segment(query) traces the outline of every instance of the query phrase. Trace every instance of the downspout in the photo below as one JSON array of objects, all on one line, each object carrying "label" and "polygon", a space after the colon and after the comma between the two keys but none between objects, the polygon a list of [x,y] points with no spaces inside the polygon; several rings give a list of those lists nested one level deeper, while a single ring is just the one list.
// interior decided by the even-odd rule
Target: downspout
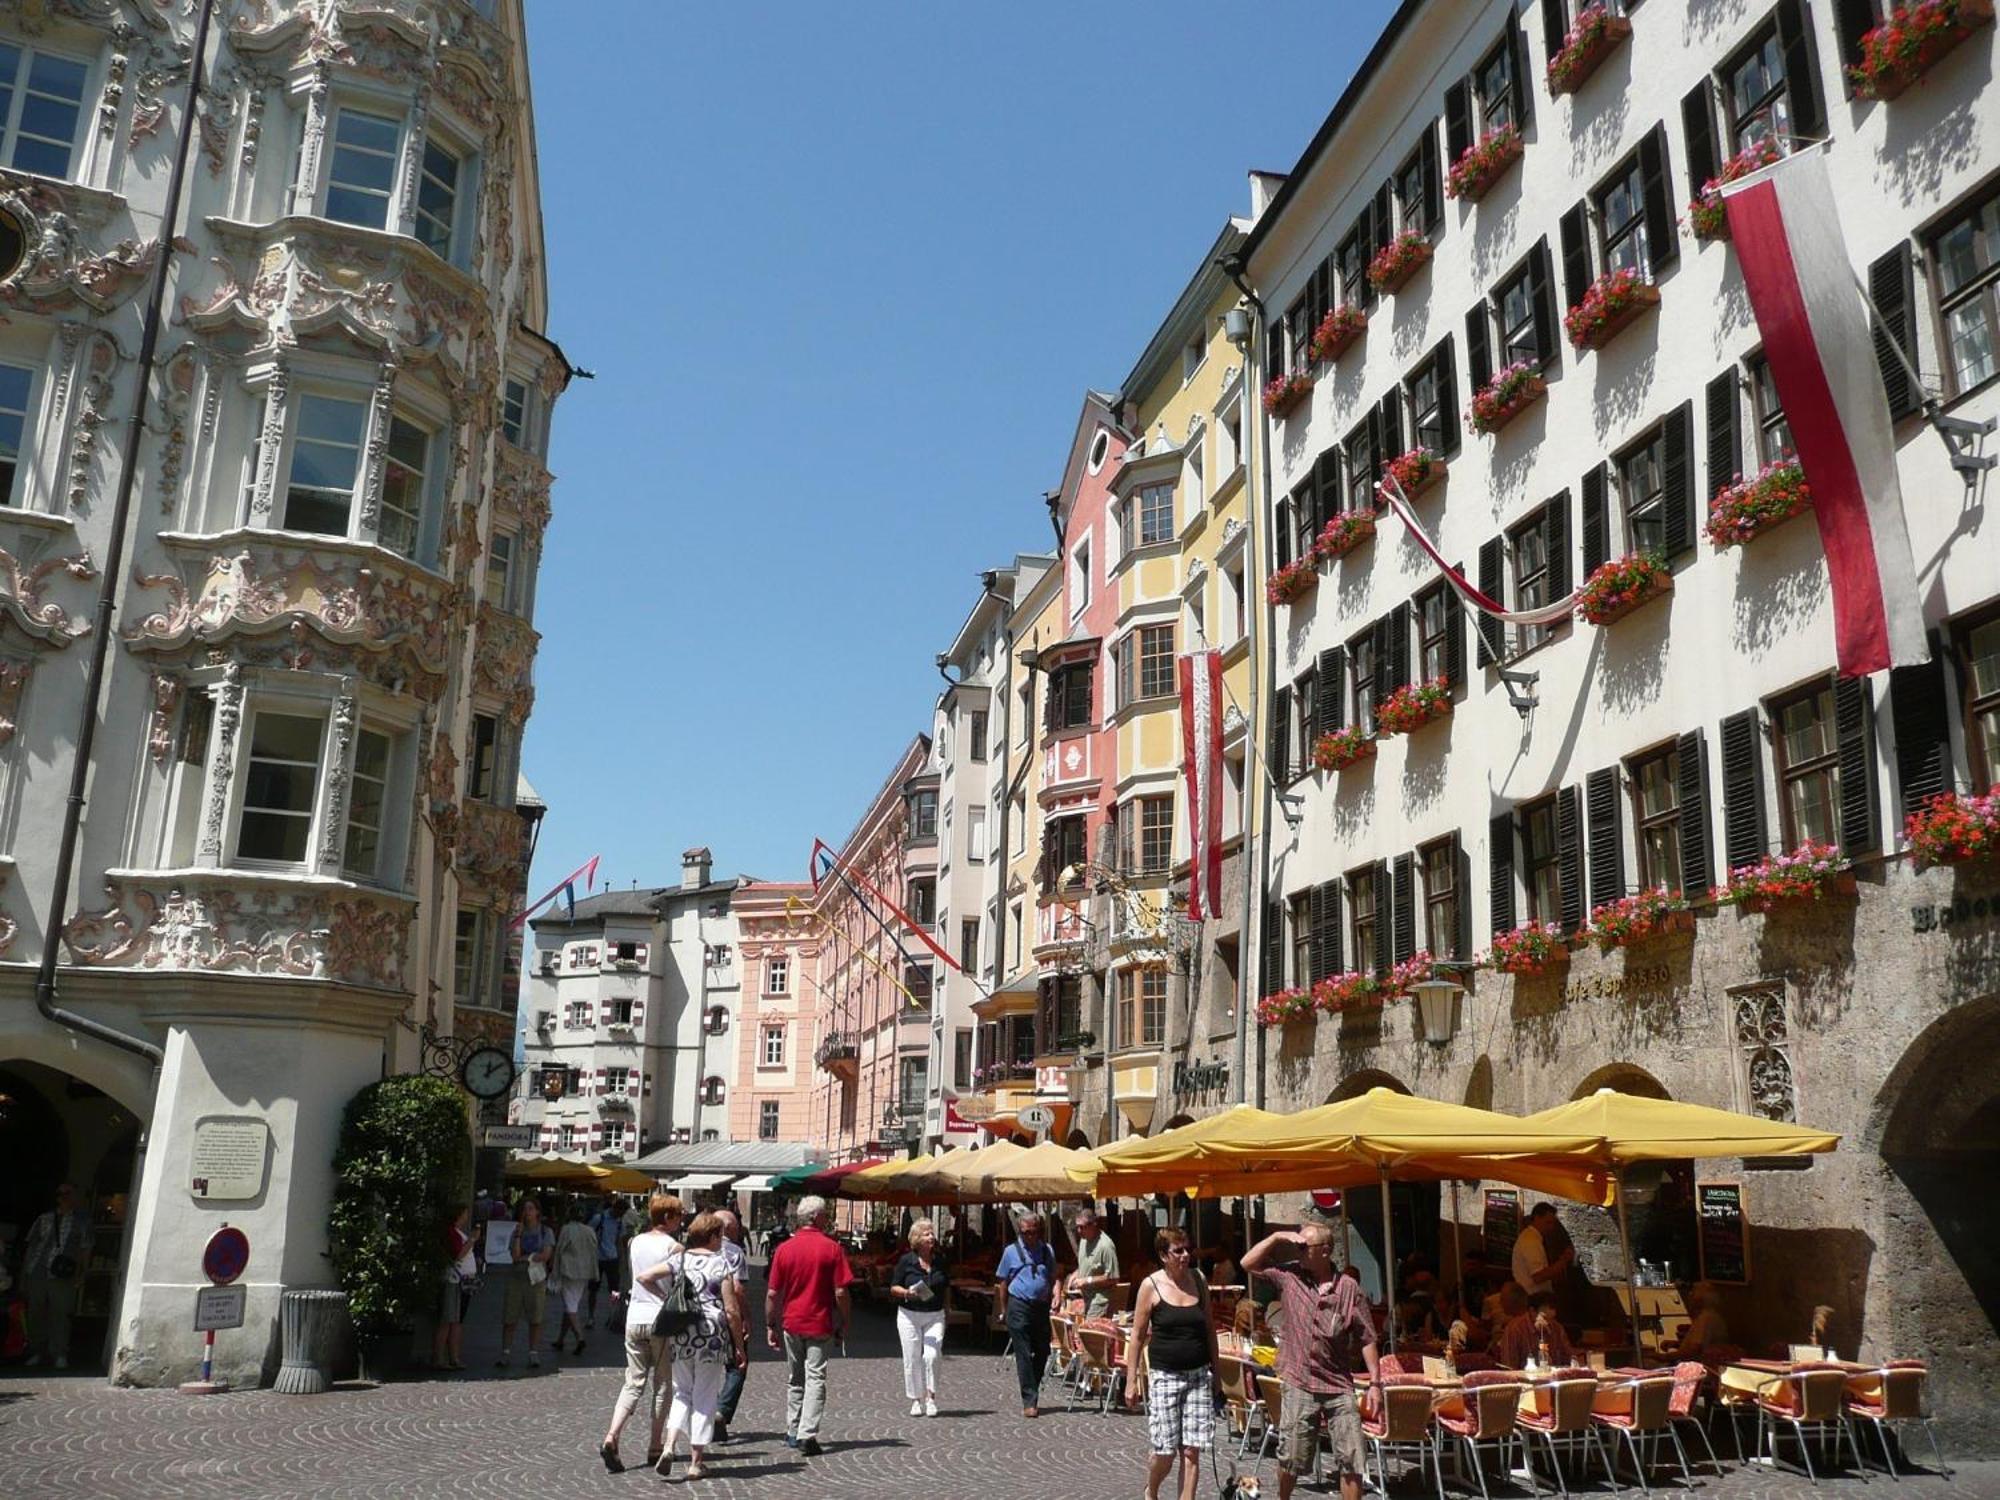
[{"label": "downspout", "polygon": [[48,1021],[142,1057],[156,1068],[163,1062],[163,1050],[154,1043],[57,1005],[58,956],[85,803],[94,738],[99,717],[142,438],[168,280],[172,270],[182,190],[199,107],[212,0],[201,0],[196,22],[182,132],[174,158],[159,233],[159,250],[137,358],[137,380],[94,617],[94,633],[82,704],[79,709],[75,751],[48,906],[48,923],[35,985],[36,1008]]}]

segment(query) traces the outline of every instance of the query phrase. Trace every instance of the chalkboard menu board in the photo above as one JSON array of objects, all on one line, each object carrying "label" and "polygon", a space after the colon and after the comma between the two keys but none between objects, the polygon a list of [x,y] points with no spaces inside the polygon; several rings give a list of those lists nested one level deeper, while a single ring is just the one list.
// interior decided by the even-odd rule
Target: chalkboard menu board
[{"label": "chalkboard menu board", "polygon": [[1745,1284],[1749,1279],[1749,1241],[1741,1183],[1711,1181],[1699,1183],[1697,1190],[1700,1265],[1702,1278],[1716,1283]]},{"label": "chalkboard menu board", "polygon": [[1503,1267],[1510,1264],[1514,1245],[1521,1228],[1521,1199],[1518,1191],[1510,1189],[1486,1189],[1484,1206],[1484,1237],[1486,1256],[1493,1265]]}]

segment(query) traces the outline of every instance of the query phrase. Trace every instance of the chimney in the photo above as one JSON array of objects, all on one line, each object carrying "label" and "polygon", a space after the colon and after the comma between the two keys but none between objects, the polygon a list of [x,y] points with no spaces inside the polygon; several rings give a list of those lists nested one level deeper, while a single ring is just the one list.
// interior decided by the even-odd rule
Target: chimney
[{"label": "chimney", "polygon": [[682,890],[696,890],[710,883],[712,864],[712,853],[707,847],[697,847],[685,851],[682,857],[683,875]]}]

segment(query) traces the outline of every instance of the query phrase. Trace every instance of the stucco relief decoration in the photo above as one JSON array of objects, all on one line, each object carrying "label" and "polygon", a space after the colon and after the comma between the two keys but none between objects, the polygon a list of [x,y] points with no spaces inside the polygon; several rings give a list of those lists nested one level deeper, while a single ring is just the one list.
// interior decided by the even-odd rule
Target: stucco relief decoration
[{"label": "stucco relief decoration", "polygon": [[96,332],[87,339],[74,368],[74,377],[57,397],[60,410],[73,390],[75,399],[67,467],[66,500],[71,511],[82,511],[89,494],[91,472],[96,459],[99,433],[107,418],[107,411],[113,394],[112,377],[120,355],[110,335]]},{"label": "stucco relief decoration", "polygon": [[161,514],[171,514],[188,451],[190,414],[197,367],[196,353],[192,345],[183,345],[164,364],[162,409],[168,425],[162,444],[158,478]]},{"label": "stucco relief decoration", "polygon": [[217,875],[233,883],[211,885],[186,876],[168,879],[136,872],[109,872],[104,909],[79,911],[63,928],[63,940],[73,962],[89,966],[321,979],[391,989],[404,989],[404,945],[412,910],[407,902],[392,897],[358,896],[334,889],[244,888],[235,877]]},{"label": "stucco relief decoration", "polygon": [[92,623],[86,618],[73,617],[59,602],[42,599],[43,588],[59,574],[82,583],[96,578],[97,571],[87,552],[47,558],[28,568],[5,549],[0,549],[0,624],[11,624],[33,639],[60,647],[90,632]]},{"label": "stucco relief decoration", "polygon": [[478,616],[479,635],[474,657],[473,690],[499,700],[514,723],[525,723],[533,703],[532,669],[540,635],[523,621],[483,603]]},{"label": "stucco relief decoration", "polygon": [[147,750],[155,765],[163,765],[173,750],[175,722],[185,693],[186,684],[183,678],[175,674],[154,672],[150,679],[151,712],[149,718]]},{"label": "stucco relief decoration", "polygon": [[433,834],[439,846],[449,853],[457,841],[460,819],[458,797],[458,758],[450,737],[441,727],[436,734],[426,776],[427,811]]},{"label": "stucco relief decoration", "polygon": [[523,855],[523,828],[520,815],[514,809],[481,802],[465,803],[458,844],[453,857],[454,867],[462,881],[471,881],[491,892],[512,894],[518,885]]},{"label": "stucco relief decoration", "polygon": [[1788,1052],[1789,1034],[1783,985],[1768,985],[1733,993],[1734,1021],[1738,1045],[1743,1055],[1751,1112],[1778,1121],[1796,1120],[1795,1082]]},{"label": "stucco relief decoration", "polygon": [[34,665],[32,660],[11,661],[0,659],[0,747],[10,743],[18,728],[21,701]]},{"label": "stucco relief decoration", "polygon": [[0,303],[25,311],[56,312],[82,307],[101,313],[118,306],[142,286],[158,256],[160,240],[124,239],[105,247],[96,237],[121,206],[116,197],[69,184],[59,184],[0,168],[0,209],[19,223],[27,250],[15,272],[0,281]]},{"label": "stucco relief decoration", "polygon": [[538,543],[550,518],[552,475],[534,456],[507,443],[498,447],[493,499],[496,512],[518,516],[531,543]]},{"label": "stucco relief decoration", "polygon": [[136,149],[142,141],[157,133],[165,122],[168,110],[166,92],[186,80],[191,56],[191,41],[143,36],[127,27],[114,34],[114,44],[134,63],[133,102],[127,141],[128,149]]}]

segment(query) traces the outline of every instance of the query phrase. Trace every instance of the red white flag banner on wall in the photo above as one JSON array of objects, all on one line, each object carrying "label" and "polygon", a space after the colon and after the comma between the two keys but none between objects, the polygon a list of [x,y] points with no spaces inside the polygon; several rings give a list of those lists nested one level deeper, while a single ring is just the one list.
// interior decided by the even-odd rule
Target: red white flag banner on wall
[{"label": "red white flag banner on wall", "polygon": [[1183,655],[1177,660],[1189,828],[1190,879],[1188,916],[1198,922],[1217,914],[1222,903],[1222,670],[1218,652],[1208,651]]},{"label": "red white flag banner on wall", "polygon": [[1804,150],[1722,188],[1730,235],[1811,498],[1828,565],[1839,671],[1853,677],[1929,659],[1901,495],[1889,407],[1864,303],[1844,243],[1833,186],[1822,151]]}]

